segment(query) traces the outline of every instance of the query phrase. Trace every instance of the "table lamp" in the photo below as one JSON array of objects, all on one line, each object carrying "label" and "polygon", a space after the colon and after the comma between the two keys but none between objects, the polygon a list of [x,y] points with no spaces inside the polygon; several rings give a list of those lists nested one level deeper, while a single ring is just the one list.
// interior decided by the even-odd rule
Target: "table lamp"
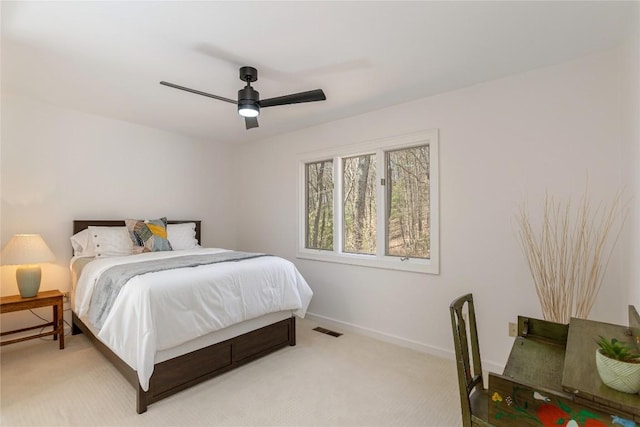
[{"label": "table lamp", "polygon": [[34,297],[38,294],[41,278],[41,269],[39,263],[51,262],[56,258],[45,242],[39,234],[16,234],[12,238],[2,250],[2,265],[18,265],[16,272],[16,277],[20,295],[24,298]]}]

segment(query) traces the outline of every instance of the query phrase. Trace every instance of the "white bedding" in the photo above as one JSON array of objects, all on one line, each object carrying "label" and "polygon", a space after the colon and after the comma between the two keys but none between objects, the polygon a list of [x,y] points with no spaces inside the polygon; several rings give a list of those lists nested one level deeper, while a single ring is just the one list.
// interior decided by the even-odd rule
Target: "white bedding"
[{"label": "white bedding", "polygon": [[[231,262],[150,273],[134,277],[123,287],[97,336],[102,341],[130,366],[137,371],[141,387],[146,391],[153,371],[154,359],[157,352],[169,349],[212,332],[240,322],[278,311],[291,310],[300,317],[304,317],[313,293],[302,276],[291,262],[277,257],[268,256],[236,262]],[[80,318],[86,318],[95,284],[100,275],[109,267],[126,263],[184,255],[221,252],[225,249],[198,248],[190,250],[142,253],[137,255],[97,259],[85,265],[73,291],[73,310]]]}]

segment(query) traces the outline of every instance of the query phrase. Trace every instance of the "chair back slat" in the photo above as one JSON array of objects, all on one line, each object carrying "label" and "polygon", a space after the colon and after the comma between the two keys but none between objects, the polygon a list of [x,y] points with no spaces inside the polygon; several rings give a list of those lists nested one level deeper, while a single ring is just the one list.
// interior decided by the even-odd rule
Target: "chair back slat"
[{"label": "chair back slat", "polygon": [[[476,390],[479,392],[483,390],[483,380],[476,321],[472,294],[468,294],[454,300],[450,306],[450,313],[451,317],[458,375],[463,423],[464,427],[471,426],[471,410],[470,395]],[[465,321],[465,307],[467,316]]]},{"label": "chair back slat", "polygon": [[475,313],[475,308],[473,302],[473,297],[469,294],[471,298],[467,305],[468,305],[469,327],[470,332],[471,336],[472,358],[473,362],[473,369],[475,377],[474,382],[478,383],[478,378],[482,379],[482,370],[480,354],[478,337]]}]

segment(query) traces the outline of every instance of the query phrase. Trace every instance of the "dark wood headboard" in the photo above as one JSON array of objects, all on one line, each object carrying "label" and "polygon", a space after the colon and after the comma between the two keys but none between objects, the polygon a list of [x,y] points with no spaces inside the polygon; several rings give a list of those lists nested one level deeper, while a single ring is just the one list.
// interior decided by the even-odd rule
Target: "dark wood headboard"
[{"label": "dark wood headboard", "polygon": [[[91,226],[125,226],[124,220],[73,220],[73,235]],[[199,244],[201,244],[201,220],[167,220],[168,224],[195,223],[195,230],[196,234],[195,236]]]}]

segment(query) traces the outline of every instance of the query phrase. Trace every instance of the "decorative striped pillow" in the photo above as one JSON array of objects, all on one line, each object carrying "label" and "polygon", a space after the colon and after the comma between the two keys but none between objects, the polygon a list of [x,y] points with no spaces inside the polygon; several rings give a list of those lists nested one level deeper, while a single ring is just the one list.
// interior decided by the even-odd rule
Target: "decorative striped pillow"
[{"label": "decorative striped pillow", "polygon": [[167,218],[164,217],[156,220],[142,220],[126,219],[125,222],[134,246],[133,253],[159,251],[171,251],[172,247],[168,239],[167,230]]}]

